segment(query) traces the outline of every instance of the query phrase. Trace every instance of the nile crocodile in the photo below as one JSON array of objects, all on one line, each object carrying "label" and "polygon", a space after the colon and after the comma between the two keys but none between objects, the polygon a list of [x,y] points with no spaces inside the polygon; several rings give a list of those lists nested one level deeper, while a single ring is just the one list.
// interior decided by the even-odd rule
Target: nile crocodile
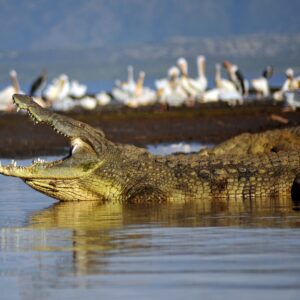
[{"label": "nile crocodile", "polygon": [[[254,155],[247,147],[240,147],[248,142],[260,144],[261,138],[251,139],[235,138],[223,146],[224,153],[201,153],[186,155],[155,156],[150,154],[147,150],[130,145],[123,145],[112,142],[106,139],[102,131],[83,123],[42,108],[29,97],[24,95],[14,95],[13,99],[18,109],[26,110],[34,122],[47,124],[70,141],[71,150],[68,156],[60,160],[52,162],[35,161],[31,166],[23,167],[18,166],[14,163],[0,167],[0,173],[21,178],[26,184],[39,191],[62,201],[87,200],[99,200],[103,202],[111,202],[118,201],[130,203],[159,202],[167,201],[171,202],[182,203],[192,200],[222,200],[269,199],[290,196],[295,179],[300,172],[300,151],[289,142],[292,135],[299,142],[299,128],[282,131],[278,131],[254,136],[266,137],[270,149],[265,154],[263,150],[257,150]],[[280,149],[276,148],[279,140],[285,146]],[[271,147],[273,136],[275,141]],[[283,142],[286,137],[287,143]],[[241,145],[236,147],[232,145]]]}]

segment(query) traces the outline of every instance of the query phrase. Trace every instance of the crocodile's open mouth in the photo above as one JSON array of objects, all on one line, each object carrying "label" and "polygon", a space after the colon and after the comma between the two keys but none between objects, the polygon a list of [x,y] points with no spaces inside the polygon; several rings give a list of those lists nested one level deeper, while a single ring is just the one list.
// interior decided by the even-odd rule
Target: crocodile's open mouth
[{"label": "crocodile's open mouth", "polygon": [[15,94],[13,97],[13,101],[17,108],[17,111],[21,110],[25,110],[35,124],[43,123],[51,126],[54,131],[68,139],[70,143],[70,150],[68,154],[61,159],[51,162],[47,162],[39,158],[34,160],[30,166],[18,166],[18,163],[14,159],[9,165],[3,166],[0,165],[0,173],[6,175],[19,177],[24,179],[29,178],[62,178],[67,177],[68,179],[77,177],[81,175],[81,166],[80,162],[84,160],[79,157],[84,157],[85,163],[95,159],[97,156],[93,144],[87,139],[86,124],[76,121],[64,116],[54,113],[42,108],[37,104],[28,96]]}]

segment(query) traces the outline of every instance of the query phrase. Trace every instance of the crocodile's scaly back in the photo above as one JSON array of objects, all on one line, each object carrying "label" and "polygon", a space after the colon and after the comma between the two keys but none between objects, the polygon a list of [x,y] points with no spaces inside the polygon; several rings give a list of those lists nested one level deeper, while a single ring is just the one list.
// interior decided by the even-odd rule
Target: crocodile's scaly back
[{"label": "crocodile's scaly back", "polygon": [[[237,137],[220,147],[205,152],[188,155],[153,156],[144,149],[129,145],[122,145],[113,143],[105,138],[102,132],[86,124],[41,108],[29,96],[19,95],[14,95],[13,99],[18,108],[26,110],[35,122],[48,124],[56,131],[69,139],[72,148],[69,156],[61,160],[50,163],[38,161],[27,167],[18,167],[14,164],[0,167],[0,173],[21,178],[29,185],[35,189],[57,199],[66,201],[87,200],[98,200],[104,202],[122,201],[131,203],[148,202],[168,202],[182,203],[193,201],[217,201],[223,204],[242,200],[261,201],[283,197],[290,197],[294,180],[300,172],[300,151],[294,146],[292,150],[274,147],[283,140],[279,135],[299,138],[294,132],[299,132],[299,128],[276,132],[273,136],[269,132],[257,139],[253,134],[252,138]],[[268,151],[245,151],[252,145],[260,143],[260,139],[273,145]],[[233,147],[239,144],[244,146]],[[298,140],[293,145],[298,145]]]}]

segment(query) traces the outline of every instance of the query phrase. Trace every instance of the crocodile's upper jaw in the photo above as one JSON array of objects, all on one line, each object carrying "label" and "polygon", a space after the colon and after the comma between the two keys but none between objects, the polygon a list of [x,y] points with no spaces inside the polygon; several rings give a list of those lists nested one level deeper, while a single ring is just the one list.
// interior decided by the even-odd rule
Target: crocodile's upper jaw
[{"label": "crocodile's upper jaw", "polygon": [[102,163],[100,158],[101,154],[101,140],[103,140],[103,133],[85,124],[67,117],[56,114],[42,108],[29,97],[25,95],[14,94],[13,100],[18,109],[26,110],[35,123],[44,123],[52,127],[58,133],[64,136],[70,141],[71,147],[70,155],[60,160],[48,163],[40,160],[34,161],[31,166],[23,167],[18,167],[16,161],[6,166],[0,166],[0,172],[4,175],[13,176],[21,178],[25,181],[30,181],[33,186],[34,181],[41,180],[45,181],[54,180],[73,180],[89,174]]}]

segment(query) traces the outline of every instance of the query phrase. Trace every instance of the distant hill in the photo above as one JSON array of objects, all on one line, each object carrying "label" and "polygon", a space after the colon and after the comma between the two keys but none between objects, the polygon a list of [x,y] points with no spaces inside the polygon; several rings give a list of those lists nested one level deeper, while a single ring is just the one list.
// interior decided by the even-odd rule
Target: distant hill
[{"label": "distant hill", "polygon": [[249,35],[240,37],[206,38],[175,38],[167,42],[145,43],[139,43],[119,46],[109,45],[91,48],[82,48],[43,50],[4,51],[0,52],[0,82],[8,79],[8,73],[11,68],[15,68],[18,72],[22,81],[28,82],[40,72],[41,68],[47,68],[49,72],[49,77],[55,76],[61,73],[68,73],[71,77],[84,81],[90,81],[104,79],[109,80],[126,77],[126,68],[128,64],[132,64],[136,70],[145,70],[148,78],[157,78],[166,75],[167,70],[171,65],[175,64],[178,57],[183,56],[187,58],[190,64],[189,69],[191,75],[196,76],[196,56],[201,54],[207,57],[207,74],[213,76],[215,63],[227,59],[239,64],[246,76],[258,76],[266,65],[274,65],[276,74],[281,73],[288,67],[293,67],[297,73],[300,73],[300,61],[299,57],[300,41],[300,34],[281,35],[277,34],[267,35]]},{"label": "distant hill", "polygon": [[259,75],[263,67],[268,64],[273,64],[277,73],[290,66],[294,67],[296,72],[300,72],[299,50],[300,46],[300,0],[117,0],[25,0],[0,0],[0,83],[8,79],[8,72],[12,67],[17,70],[22,82],[29,82],[44,68],[48,69],[50,78],[62,72],[80,80],[114,79],[126,76],[126,66],[131,63],[138,69],[146,70],[147,78],[165,76],[168,67],[175,63],[178,57],[183,56],[189,59],[191,75],[195,74],[195,57],[201,53],[207,57],[207,74],[213,74],[215,63],[227,59],[239,64],[247,75]]},{"label": "distant hill", "polygon": [[61,1],[47,0],[28,0],[24,1],[16,0],[0,0],[0,50],[10,50],[67,49],[100,47],[110,45],[125,45],[139,43],[161,43],[175,38],[228,37],[253,34],[291,34],[300,32],[300,20],[299,16],[300,6],[299,0],[194,0],[65,0]]}]

